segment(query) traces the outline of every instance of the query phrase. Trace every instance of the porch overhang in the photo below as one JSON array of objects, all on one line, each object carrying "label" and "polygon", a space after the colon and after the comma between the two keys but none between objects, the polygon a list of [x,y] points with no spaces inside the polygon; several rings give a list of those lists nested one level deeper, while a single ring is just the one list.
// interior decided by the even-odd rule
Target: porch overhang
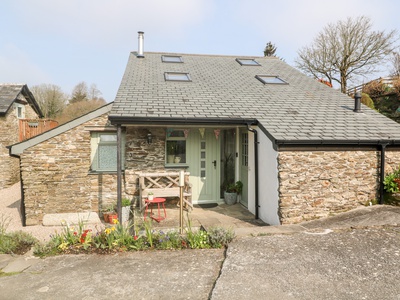
[{"label": "porch overhang", "polygon": [[109,119],[112,125],[163,125],[227,125],[257,125],[258,123],[257,119],[237,118],[185,118],[163,117],[138,117],[116,116],[111,116],[110,114]]}]

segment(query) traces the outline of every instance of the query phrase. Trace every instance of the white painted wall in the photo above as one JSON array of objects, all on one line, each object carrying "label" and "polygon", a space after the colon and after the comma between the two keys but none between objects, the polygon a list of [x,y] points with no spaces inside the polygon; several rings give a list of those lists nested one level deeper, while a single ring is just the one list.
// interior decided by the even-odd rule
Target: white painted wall
[{"label": "white painted wall", "polygon": [[[270,225],[280,225],[280,222],[278,214],[279,204],[279,195],[278,190],[279,186],[278,177],[278,152],[273,149],[272,143],[264,133],[260,129],[256,128],[258,135],[258,161],[259,167],[258,171],[259,179],[259,208],[258,210],[259,218]],[[255,176],[254,168],[255,164],[254,149],[254,134],[249,131],[249,204],[248,209],[255,214],[255,192],[254,188]]]}]

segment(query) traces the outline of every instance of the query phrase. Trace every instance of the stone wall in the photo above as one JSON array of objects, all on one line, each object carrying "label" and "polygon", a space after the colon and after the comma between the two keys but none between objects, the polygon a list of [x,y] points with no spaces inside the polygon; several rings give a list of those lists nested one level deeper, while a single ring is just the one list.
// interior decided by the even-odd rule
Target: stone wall
[{"label": "stone wall", "polygon": [[[296,223],[323,217],[336,213],[349,210],[365,204],[374,199],[378,199],[380,151],[353,151],[281,151],[278,158],[279,166],[280,219],[282,224]],[[400,158],[399,153],[393,152],[393,156]]]},{"label": "stone wall", "polygon": [[[8,187],[14,184],[20,180],[19,163],[19,159],[9,156],[9,150],[5,147],[19,142],[19,120],[16,113],[15,108],[11,108],[4,117],[0,117],[0,185],[0,189]],[[37,116],[33,109],[29,105],[25,105],[25,116],[28,118],[36,118]]]},{"label": "stone wall", "polygon": [[41,224],[44,214],[51,213],[84,212],[91,211],[98,212],[101,207],[105,207],[115,202],[117,198],[116,185],[117,187],[116,174],[90,173],[90,162],[90,142],[91,138],[90,131],[84,128],[88,126],[105,126],[107,119],[107,115],[103,115],[88,122],[25,150],[21,157],[21,168],[23,179],[24,197],[26,220],[26,225]]},{"label": "stone wall", "polygon": [[[138,172],[162,172],[166,170],[165,165],[165,150],[166,128],[160,127],[153,127],[149,128],[145,127],[127,127],[126,132],[126,157],[125,168],[126,166],[124,185],[126,194],[133,199],[138,195],[138,180],[136,174]],[[150,132],[152,136],[152,144],[147,144],[147,136]],[[174,171],[174,169],[168,168],[168,171]]]}]

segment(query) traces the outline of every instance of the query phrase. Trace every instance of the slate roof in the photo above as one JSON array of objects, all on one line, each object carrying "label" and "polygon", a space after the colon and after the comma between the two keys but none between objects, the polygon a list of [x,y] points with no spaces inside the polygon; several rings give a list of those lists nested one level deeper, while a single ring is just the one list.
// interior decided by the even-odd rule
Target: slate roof
[{"label": "slate roof", "polygon": [[[258,124],[274,143],[309,143],[314,144],[332,142],[370,143],[382,140],[400,144],[400,124],[362,105],[362,113],[353,113],[354,99],[307,76],[277,58],[181,54],[171,53],[144,53],[144,58],[138,58],[134,52],[130,54],[126,69],[109,117],[112,123],[153,123],[172,122],[192,124],[207,122],[218,124],[225,122],[238,124],[257,119]],[[165,81],[164,72],[189,72],[191,82]],[[288,83],[283,85],[273,84],[264,84],[254,77],[257,75],[269,75],[278,76]],[[166,63],[161,60],[162,55],[181,55],[184,63]],[[246,58],[255,59],[261,66],[241,66],[235,58]]]},{"label": "slate roof", "polygon": [[17,100],[21,94],[38,115],[39,117],[43,117],[43,114],[40,109],[34,97],[28,88],[26,84],[0,84],[0,115],[5,115],[10,108],[13,103]]}]

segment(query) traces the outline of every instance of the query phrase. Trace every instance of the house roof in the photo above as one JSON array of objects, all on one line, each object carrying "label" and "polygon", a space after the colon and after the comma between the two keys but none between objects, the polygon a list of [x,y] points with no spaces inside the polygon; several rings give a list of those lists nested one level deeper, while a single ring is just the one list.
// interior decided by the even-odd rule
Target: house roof
[{"label": "house roof", "polygon": [[44,116],[40,108],[33,95],[30,91],[26,84],[0,84],[0,115],[5,115],[11,107],[14,102],[18,99],[21,94],[41,119]]},{"label": "house roof", "polygon": [[[393,143],[400,143],[400,124],[363,105],[361,114],[354,112],[354,99],[307,76],[277,58],[271,57],[256,57],[201,55],[169,53],[144,53],[144,58],[139,58],[135,52],[130,54],[126,69],[109,117],[112,124],[123,124],[146,123],[150,124],[163,123],[193,124],[206,123],[214,124],[233,123],[239,124],[255,122],[275,144],[293,143],[297,144],[340,143],[371,143],[384,140]],[[165,72],[188,73],[191,81],[166,81]],[[288,84],[265,84],[256,78],[257,75],[266,75],[277,76]],[[162,55],[182,56],[183,63],[162,62]],[[261,65],[245,66],[237,62],[235,58],[254,59]]]},{"label": "house roof", "polygon": [[85,123],[86,122],[109,112],[111,109],[113,102],[111,102],[86,114],[81,116],[66,123],[58,126],[50,130],[43,132],[43,133],[21,142],[12,145],[7,147],[11,156],[19,156],[26,149],[34,146],[56,136]]}]

